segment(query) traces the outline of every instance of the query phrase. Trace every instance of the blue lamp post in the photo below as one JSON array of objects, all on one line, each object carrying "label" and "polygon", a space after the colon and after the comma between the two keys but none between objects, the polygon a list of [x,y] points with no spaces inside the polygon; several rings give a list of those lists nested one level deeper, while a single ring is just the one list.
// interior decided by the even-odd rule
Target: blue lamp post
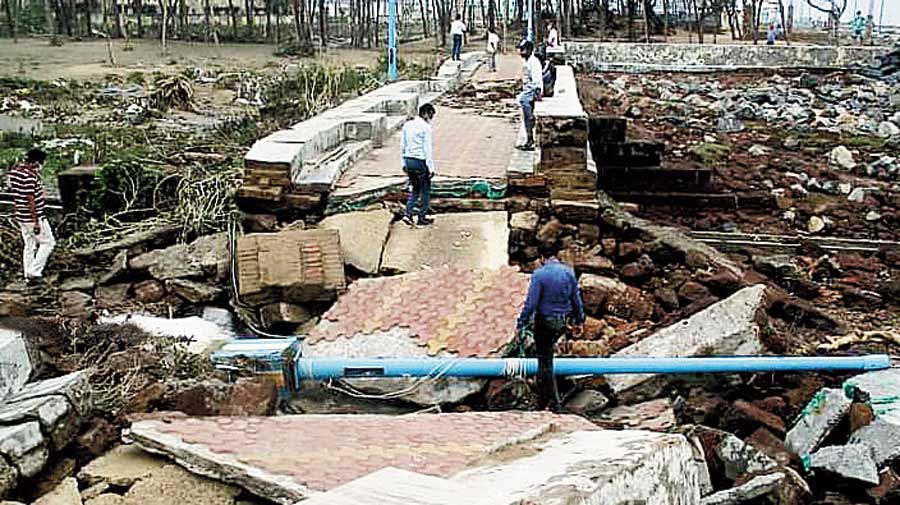
[{"label": "blue lamp post", "polygon": [[388,76],[388,80],[392,82],[398,80],[399,76],[398,67],[398,51],[397,28],[397,0],[389,0],[388,7],[388,16],[389,20],[388,27],[388,50],[387,61],[388,67],[387,72]]}]

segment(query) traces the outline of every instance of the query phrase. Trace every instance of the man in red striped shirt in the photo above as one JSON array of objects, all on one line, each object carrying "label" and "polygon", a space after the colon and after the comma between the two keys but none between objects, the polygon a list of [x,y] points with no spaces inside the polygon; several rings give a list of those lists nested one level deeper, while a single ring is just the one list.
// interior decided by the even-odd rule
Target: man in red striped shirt
[{"label": "man in red striped shirt", "polygon": [[46,158],[46,153],[39,149],[31,149],[26,155],[25,161],[15,166],[8,174],[8,185],[13,197],[15,219],[19,222],[24,242],[23,261],[24,276],[27,283],[36,282],[42,280],[44,268],[56,243],[49,223],[45,216],[45,194],[40,172],[42,165]]}]

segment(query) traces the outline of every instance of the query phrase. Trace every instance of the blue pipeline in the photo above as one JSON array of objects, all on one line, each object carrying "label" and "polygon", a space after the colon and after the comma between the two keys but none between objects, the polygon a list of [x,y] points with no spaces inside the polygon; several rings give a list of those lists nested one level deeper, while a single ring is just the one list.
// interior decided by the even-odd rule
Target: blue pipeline
[{"label": "blue pipeline", "polygon": [[[867,371],[891,368],[891,359],[887,354],[851,357],[816,357],[748,356],[681,358],[558,358],[554,360],[555,374],[563,376],[612,374],[642,374],[729,373],[832,371]],[[498,377],[536,374],[538,366],[536,358],[298,358],[294,362],[294,375],[297,380],[365,377],[394,378],[439,376],[444,377]]]}]

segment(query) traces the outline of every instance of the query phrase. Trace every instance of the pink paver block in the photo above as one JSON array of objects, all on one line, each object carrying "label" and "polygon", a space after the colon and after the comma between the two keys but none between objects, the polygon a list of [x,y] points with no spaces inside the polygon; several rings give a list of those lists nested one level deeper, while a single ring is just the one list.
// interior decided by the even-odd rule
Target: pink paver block
[{"label": "pink paver block", "polygon": [[305,339],[310,344],[365,333],[372,333],[398,327],[408,327],[412,335],[433,354],[442,349],[463,356],[488,356],[503,347],[514,336],[516,319],[521,311],[528,288],[528,276],[511,267],[505,267],[495,270],[470,270],[456,265],[398,276],[387,277],[355,283],[322,318],[334,324],[316,327]]},{"label": "pink paver block", "polygon": [[[494,179],[503,180],[517,139],[518,124],[502,118],[480,116],[475,112],[438,106],[433,125],[434,132],[433,147],[437,175],[444,177]],[[384,145],[356,163],[341,177],[338,186],[346,188],[365,178],[378,177],[404,177],[400,149],[400,136],[398,132],[386,141]]]},{"label": "pink paver block", "polygon": [[542,428],[564,433],[597,428],[581,417],[540,412],[480,412],[476,413],[401,416],[357,415],[290,416],[254,418],[220,417],[175,419],[168,423],[151,421],[157,431],[179,437],[184,443],[200,445],[215,453],[231,456],[241,462],[272,474],[291,476],[299,483],[316,490],[327,490],[389,466],[440,477],[449,477],[480,461],[488,454],[504,445],[539,435]]}]

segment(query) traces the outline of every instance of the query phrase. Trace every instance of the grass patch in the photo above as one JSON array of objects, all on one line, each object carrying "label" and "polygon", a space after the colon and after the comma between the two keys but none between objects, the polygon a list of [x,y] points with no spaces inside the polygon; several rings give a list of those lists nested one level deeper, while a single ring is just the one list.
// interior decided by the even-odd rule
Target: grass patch
[{"label": "grass patch", "polygon": [[689,152],[696,157],[699,161],[705,165],[718,165],[726,161],[731,151],[730,146],[725,145],[713,142],[704,142],[691,148]]}]

